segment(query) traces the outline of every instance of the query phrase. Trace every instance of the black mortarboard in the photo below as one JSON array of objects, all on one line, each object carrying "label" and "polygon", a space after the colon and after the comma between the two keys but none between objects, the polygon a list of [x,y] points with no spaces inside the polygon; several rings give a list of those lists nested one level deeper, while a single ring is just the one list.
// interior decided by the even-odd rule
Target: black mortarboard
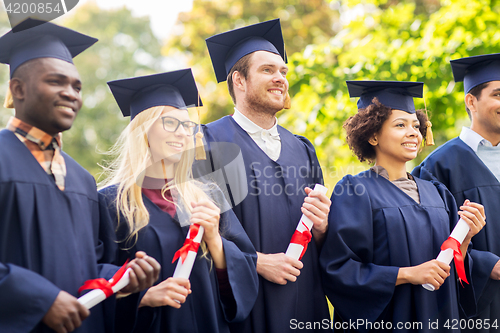
[{"label": "black mortarboard", "polygon": [[371,104],[374,97],[377,97],[378,101],[385,106],[395,109],[405,111],[409,113],[415,113],[415,108],[413,98],[417,97],[421,98],[423,94],[423,82],[389,81],[346,81],[350,97],[360,97],[357,103],[358,109],[366,108]]},{"label": "black mortarboard", "polygon": [[268,51],[280,55],[286,63],[286,57],[283,38],[279,19],[267,21],[215,35],[206,39],[206,42],[218,82],[222,82],[226,80],[231,69],[239,59],[246,55],[256,51]]},{"label": "black mortarboard", "polygon": [[492,81],[500,81],[500,53],[493,54],[474,56],[453,60],[450,61],[453,73],[454,79],[457,82],[464,81],[464,90],[466,94],[473,88],[480,84]]},{"label": "black mortarboard", "polygon": [[57,58],[73,64],[71,59],[95,43],[97,39],[51,23],[29,18],[20,23],[7,33],[0,38],[0,63],[10,64],[10,74],[11,78],[16,69],[22,64],[30,60],[38,58]]},{"label": "black mortarboard", "polygon": [[131,120],[139,113],[149,108],[156,106],[172,106],[179,109],[185,109],[189,107],[202,105],[191,69],[185,69],[170,72],[145,76],[109,81],[108,84],[124,116],[131,116]]}]

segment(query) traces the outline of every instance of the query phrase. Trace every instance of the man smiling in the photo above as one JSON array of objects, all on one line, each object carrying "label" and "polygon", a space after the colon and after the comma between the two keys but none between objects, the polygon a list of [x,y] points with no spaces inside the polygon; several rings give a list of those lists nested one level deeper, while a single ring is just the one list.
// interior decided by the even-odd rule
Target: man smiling
[{"label": "man smiling", "polygon": [[[100,218],[100,206],[93,177],[61,150],[61,132],[70,129],[76,116],[82,105],[80,76],[71,59],[96,42],[94,38],[42,21],[28,19],[0,38],[0,62],[10,65],[10,90],[12,97],[9,107],[15,107],[15,114],[0,135],[0,241],[0,332],[111,332],[113,328],[114,297],[93,308],[91,313],[77,300],[79,287],[87,280],[100,277],[110,279],[117,270],[116,266],[97,263],[112,261],[114,254],[106,240],[111,240],[112,226]],[[130,283],[122,292],[134,293],[152,285],[158,277],[160,267],[157,261],[141,252],[131,264]]]},{"label": "man smiling", "polygon": [[[293,319],[300,322],[318,322],[329,317],[327,304],[321,285],[318,262],[318,253],[326,232],[330,201],[325,195],[306,187],[323,182],[321,170],[312,144],[304,137],[296,136],[277,124],[276,114],[285,107],[288,94],[288,89],[286,57],[280,23],[277,19],[212,36],[206,40],[218,82],[227,81],[229,92],[235,104],[235,113],[207,125],[204,129],[207,142],[210,146],[209,159],[213,165],[227,165],[228,152],[216,148],[219,142],[230,142],[236,144],[241,151],[245,163],[245,170],[239,170],[239,190],[248,188],[249,194],[240,202],[236,199],[235,186],[227,190],[231,195],[230,202],[235,204],[234,210],[257,251],[258,256],[256,269],[259,275],[259,294],[255,305],[248,319],[232,327],[232,332],[286,332],[292,330]],[[300,261],[284,255],[302,213],[313,221],[312,235],[313,239]]]},{"label": "man smiling", "polygon": [[477,272],[476,276],[483,276],[483,279],[474,279],[475,290],[481,291],[476,295],[478,302],[476,323],[482,323],[472,328],[461,329],[465,332],[471,331],[492,332],[500,331],[500,244],[497,239],[500,234],[500,207],[498,203],[500,195],[500,54],[491,54],[457,59],[451,61],[455,82],[464,81],[465,99],[465,106],[471,122],[470,128],[463,127],[460,136],[446,143],[431,154],[412,173],[424,179],[436,179],[446,185],[455,198],[458,206],[466,199],[484,205],[488,222],[484,229],[475,236],[471,253],[474,260],[473,271]]}]

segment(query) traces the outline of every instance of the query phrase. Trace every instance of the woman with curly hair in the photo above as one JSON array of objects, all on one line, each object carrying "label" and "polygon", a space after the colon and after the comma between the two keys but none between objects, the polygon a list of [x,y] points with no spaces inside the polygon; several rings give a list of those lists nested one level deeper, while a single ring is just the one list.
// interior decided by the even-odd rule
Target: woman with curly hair
[{"label": "woman with curly hair", "polygon": [[[431,331],[452,329],[453,320],[459,320],[460,310],[470,315],[475,312],[475,302],[470,285],[459,286],[456,272],[448,265],[434,259],[460,217],[468,223],[470,229],[460,249],[465,255],[471,238],[485,225],[484,208],[480,205],[466,201],[459,211],[450,192],[441,183],[425,181],[410,175],[406,170],[406,163],[415,158],[426,136],[427,114],[414,108],[413,97],[422,97],[423,82],[369,81],[347,81],[351,97],[359,97],[357,114],[349,118],[344,124],[348,145],[360,161],[368,161],[374,164],[370,169],[355,175],[347,175],[334,187],[328,234],[320,257],[325,291],[335,309],[336,327],[354,331]],[[470,280],[471,260],[467,254],[465,261],[464,279]],[[431,292],[422,288],[421,284],[431,284],[437,291]]]},{"label": "woman with curly hair", "polygon": [[[190,69],[171,72],[108,82],[124,116],[131,115],[131,122],[122,133],[112,152],[117,156],[107,169],[107,177],[100,192],[111,220],[115,221],[118,248],[117,263],[122,263],[138,250],[144,250],[159,261],[162,267],[159,280],[142,296],[137,324],[129,322],[130,318],[121,318],[116,331],[153,332],[229,332],[229,322],[243,321],[248,315],[257,297],[258,283],[256,268],[256,252],[238,220],[228,204],[224,202],[224,194],[213,184],[193,180],[191,168],[195,157],[194,141],[197,124],[191,121],[187,110],[188,106],[201,106],[195,82]],[[173,276],[177,262],[173,262],[174,254],[182,247],[191,225],[200,225],[204,230],[202,241],[189,279]],[[118,302],[128,302],[126,297]]]}]

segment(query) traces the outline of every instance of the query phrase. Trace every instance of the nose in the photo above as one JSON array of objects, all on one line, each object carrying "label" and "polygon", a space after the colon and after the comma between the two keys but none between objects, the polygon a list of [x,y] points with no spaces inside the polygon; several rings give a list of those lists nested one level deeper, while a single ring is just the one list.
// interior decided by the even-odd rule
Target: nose
[{"label": "nose", "polygon": [[188,136],[189,134],[187,129],[181,124],[179,124],[179,125],[175,132],[173,133],[177,136]]},{"label": "nose", "polygon": [[276,71],[274,76],[273,79],[274,82],[279,83],[286,84],[284,83],[288,81],[286,79],[280,71]]},{"label": "nose", "polygon": [[71,101],[75,101],[81,98],[79,91],[75,90],[73,87],[69,86],[70,87],[65,87],[60,93],[61,95]]}]

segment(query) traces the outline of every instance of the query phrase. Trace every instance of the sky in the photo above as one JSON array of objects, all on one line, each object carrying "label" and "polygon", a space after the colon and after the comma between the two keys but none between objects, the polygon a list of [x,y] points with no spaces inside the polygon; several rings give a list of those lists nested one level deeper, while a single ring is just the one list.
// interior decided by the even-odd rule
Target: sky
[{"label": "sky", "polygon": [[151,24],[153,31],[158,38],[163,39],[167,38],[172,28],[175,23],[180,12],[190,11],[192,8],[193,0],[79,0],[77,7],[81,4],[91,1],[96,2],[98,6],[104,9],[120,8],[124,6],[132,10],[133,15],[140,16],[150,16]]}]

